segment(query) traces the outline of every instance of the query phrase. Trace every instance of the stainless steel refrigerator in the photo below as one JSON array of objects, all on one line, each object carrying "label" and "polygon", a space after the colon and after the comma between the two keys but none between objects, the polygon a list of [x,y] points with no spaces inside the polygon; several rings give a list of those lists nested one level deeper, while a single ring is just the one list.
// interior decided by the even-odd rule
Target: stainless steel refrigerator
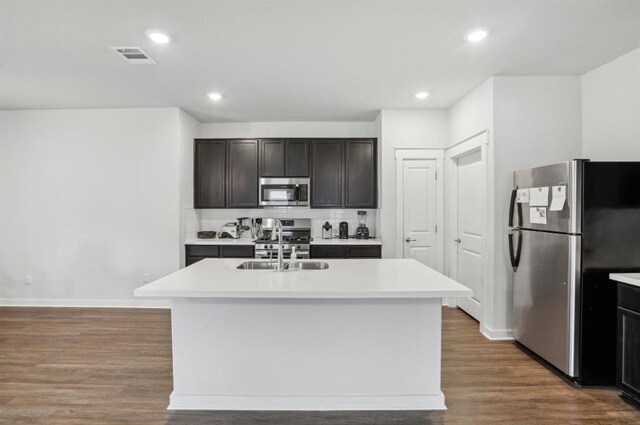
[{"label": "stainless steel refrigerator", "polygon": [[513,300],[514,336],[516,341],[578,384],[615,384],[616,317],[616,285],[607,279],[610,271],[640,271],[640,162],[593,162],[586,160],[574,160],[562,163],[515,172],[510,208],[509,236],[510,258],[514,273]]}]

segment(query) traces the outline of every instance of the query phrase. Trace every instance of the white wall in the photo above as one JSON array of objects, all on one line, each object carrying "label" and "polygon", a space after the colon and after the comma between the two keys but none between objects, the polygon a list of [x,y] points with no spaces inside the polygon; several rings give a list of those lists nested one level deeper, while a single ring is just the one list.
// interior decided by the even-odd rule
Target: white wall
[{"label": "white wall", "polygon": [[[180,171],[179,182],[180,187],[179,192],[179,222],[180,230],[178,243],[182,245],[187,236],[187,225],[188,217],[191,217],[193,213],[194,193],[193,181],[194,167],[194,139],[200,136],[201,124],[189,114],[180,109],[178,120],[178,138],[180,158],[179,167]],[[180,249],[180,267],[185,267],[185,253],[184,249]]]},{"label": "white wall", "polygon": [[402,253],[396,252],[396,240],[398,236],[396,232],[396,173],[395,150],[405,148],[423,148],[442,149],[447,146],[448,134],[447,110],[433,110],[382,110],[376,122],[376,126],[379,133],[380,170],[381,176],[379,187],[380,230],[383,243],[382,250],[382,258],[397,258],[402,257]]},{"label": "white wall", "polygon": [[494,175],[493,194],[488,195],[494,200],[494,264],[491,296],[487,303],[485,326],[496,335],[508,334],[512,326],[512,273],[509,263],[507,240],[508,204],[513,184],[513,171],[538,166],[569,160],[581,156],[581,97],[580,78],[575,76],[561,77],[550,77],[525,76],[521,77],[494,77],[493,171]]},{"label": "white wall", "polygon": [[491,132],[493,123],[493,78],[490,78],[454,104],[449,110],[449,146],[459,143],[475,135],[488,130]]},{"label": "white wall", "polygon": [[[0,111],[0,304],[83,305],[141,305],[133,296],[133,290],[142,284],[142,274],[147,272],[152,280],[178,269],[181,247],[179,243],[179,112],[177,108],[147,109]],[[32,285],[25,285],[26,274],[33,275]]]},{"label": "white wall", "polygon": [[377,137],[374,122],[248,122],[246,123],[215,123],[201,124],[200,138],[236,138],[301,137]]},{"label": "white wall", "polygon": [[[490,338],[507,338],[511,335],[512,321],[512,272],[509,265],[507,241],[508,204],[513,182],[513,171],[572,159],[581,156],[581,98],[580,77],[566,77],[514,76],[510,77],[492,77],[454,105],[449,112],[449,146],[453,145],[485,130],[489,131],[487,155],[488,176],[487,201],[487,212],[491,218],[487,232],[486,240],[488,268],[483,313],[480,325],[482,331]],[[453,219],[450,214],[445,214],[449,220]]]},{"label": "white wall", "polygon": [[[493,201],[487,197],[493,196],[493,140],[493,78],[489,78],[453,105],[449,110],[449,136],[448,149],[455,149],[460,146],[461,142],[468,140],[481,133],[486,131],[487,147],[482,151],[484,155],[482,159],[486,170],[486,176],[487,204],[484,213],[486,217],[493,217]],[[457,254],[458,245],[454,241],[458,236],[455,232],[457,227],[455,213],[456,209],[455,200],[456,189],[454,185],[457,180],[456,161],[452,160],[450,154],[451,150],[447,150],[447,154],[444,161],[445,181],[445,192],[444,197],[445,207],[444,246],[444,270],[450,276],[456,276],[456,272],[451,268],[455,261],[453,256]],[[483,281],[487,282],[492,280],[493,254],[493,220],[485,219],[487,226],[483,235],[485,252],[483,254]],[[486,299],[486,296],[480,295],[480,299]],[[485,319],[480,319],[483,324]]]},{"label": "white wall", "polygon": [[582,87],[582,109],[583,157],[598,160],[640,161],[640,49],[636,49],[583,75],[581,79]]}]

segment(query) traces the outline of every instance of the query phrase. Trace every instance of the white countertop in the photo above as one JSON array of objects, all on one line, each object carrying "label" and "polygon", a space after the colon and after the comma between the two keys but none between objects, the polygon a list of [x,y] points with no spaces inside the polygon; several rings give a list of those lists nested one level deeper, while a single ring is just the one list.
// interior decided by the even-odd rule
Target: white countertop
[{"label": "white countertop", "polygon": [[640,273],[618,273],[614,274],[609,274],[609,279],[624,283],[635,286],[640,287]]},{"label": "white countertop", "polygon": [[254,245],[254,239],[250,238],[241,238],[237,239],[227,238],[221,239],[217,238],[209,239],[204,239],[193,238],[189,239],[186,239],[184,243],[186,245]]},{"label": "white countertop", "polygon": [[188,267],[136,289],[134,296],[170,298],[310,298],[314,299],[351,298],[424,298],[467,297],[472,295],[472,290],[413,259],[353,259],[321,260],[330,264],[327,270],[310,270],[290,272],[279,272],[268,270],[237,270],[236,267],[248,259],[205,259]]},{"label": "white countertop", "polygon": [[[185,240],[184,245],[254,245],[254,239],[250,238],[228,239],[221,239],[217,238],[211,239],[204,239],[192,238]],[[353,238],[345,239],[334,238],[330,239],[315,238],[309,243],[312,245],[380,245],[383,243],[378,239],[357,239]]]},{"label": "white countertop", "polygon": [[313,238],[310,244],[313,245],[380,245],[383,243],[378,239],[357,239],[353,238],[343,239],[336,238],[328,239],[317,238]]}]

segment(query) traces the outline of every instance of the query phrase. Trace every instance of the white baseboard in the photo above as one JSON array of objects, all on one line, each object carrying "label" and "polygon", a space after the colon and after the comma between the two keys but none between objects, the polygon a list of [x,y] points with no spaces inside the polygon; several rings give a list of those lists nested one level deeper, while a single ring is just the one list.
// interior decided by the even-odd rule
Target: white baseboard
[{"label": "white baseboard", "polygon": [[58,299],[0,299],[0,306],[25,307],[74,307],[97,308],[153,308],[166,309],[171,307],[170,300],[143,299],[121,300],[80,300]]},{"label": "white baseboard", "polygon": [[481,324],[480,328],[480,332],[488,339],[493,341],[506,340],[513,340],[512,331],[511,329],[499,330],[494,330],[486,326]]},{"label": "white baseboard", "polygon": [[321,396],[302,395],[280,396],[273,396],[245,395],[237,396],[209,395],[177,395],[174,390],[170,396],[170,404],[167,410],[243,410],[247,411],[264,410],[281,411],[285,410],[304,411],[377,410],[446,410],[443,393],[431,395],[331,395]]}]

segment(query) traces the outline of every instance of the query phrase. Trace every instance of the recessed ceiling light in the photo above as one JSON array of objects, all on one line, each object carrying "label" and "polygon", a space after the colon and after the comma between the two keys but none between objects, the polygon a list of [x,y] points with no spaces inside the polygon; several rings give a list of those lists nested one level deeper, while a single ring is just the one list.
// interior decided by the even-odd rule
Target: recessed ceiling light
[{"label": "recessed ceiling light", "polygon": [[170,37],[166,34],[162,32],[154,30],[148,30],[146,33],[147,37],[154,42],[158,44],[165,44],[169,42],[170,41]]},{"label": "recessed ceiling light", "polygon": [[422,91],[415,94],[415,96],[416,98],[421,100],[426,99],[429,95],[429,93],[424,91]]},{"label": "recessed ceiling light", "polygon": [[470,31],[465,34],[465,39],[470,42],[478,42],[484,40],[488,35],[488,30],[483,28],[477,28]]},{"label": "recessed ceiling light", "polygon": [[209,94],[208,92],[208,97],[213,101],[219,101],[222,99],[222,95],[220,93],[214,92],[210,92]]}]

